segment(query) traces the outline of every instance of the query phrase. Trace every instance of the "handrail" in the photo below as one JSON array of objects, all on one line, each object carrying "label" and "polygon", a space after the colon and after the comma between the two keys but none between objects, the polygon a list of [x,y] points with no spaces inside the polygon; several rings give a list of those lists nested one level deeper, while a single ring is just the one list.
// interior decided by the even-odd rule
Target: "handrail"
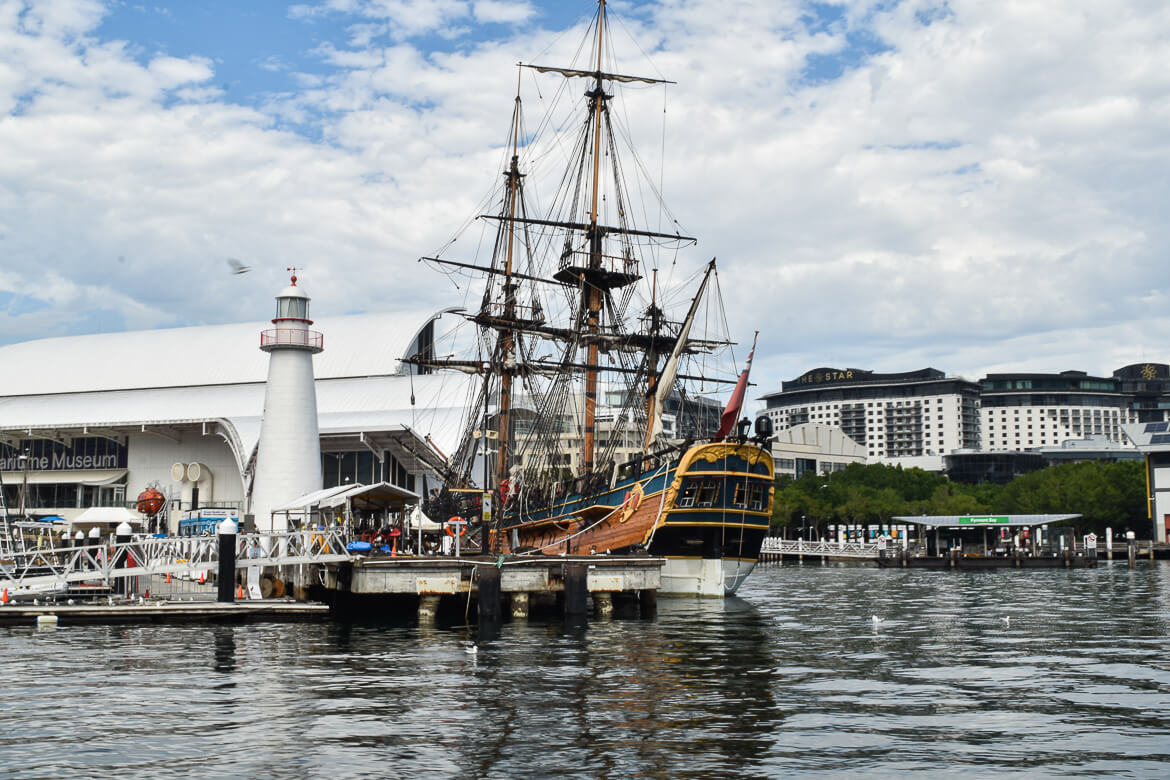
[{"label": "handrail", "polygon": [[884,545],[853,541],[838,541],[824,540],[812,541],[799,539],[795,540],[788,540],[775,537],[766,537],[761,548],[761,554],[831,556],[876,558]]},{"label": "handrail", "polygon": [[317,331],[295,328],[277,328],[262,330],[261,335],[261,348],[268,346],[293,346],[319,350],[323,350],[323,334]]},{"label": "handrail", "polygon": [[[99,581],[108,586],[113,579],[170,574],[195,579],[202,573],[217,571],[219,561],[219,539],[215,536],[157,538],[140,534],[127,542],[25,551],[0,561],[0,586],[9,590],[11,595],[61,590],[75,583]],[[252,566],[281,566],[311,563],[334,563],[354,559],[346,550],[346,539],[340,529],[328,530],[308,530],[269,534],[241,534],[236,537],[236,569]]]}]

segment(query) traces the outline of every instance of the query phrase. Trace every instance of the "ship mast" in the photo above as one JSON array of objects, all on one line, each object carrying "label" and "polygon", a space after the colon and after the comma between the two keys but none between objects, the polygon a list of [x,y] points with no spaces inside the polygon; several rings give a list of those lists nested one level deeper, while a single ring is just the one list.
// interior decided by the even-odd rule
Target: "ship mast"
[{"label": "ship mast", "polygon": [[[515,236],[515,215],[520,186],[521,176],[519,172],[518,153],[519,122],[521,102],[520,93],[520,71],[518,70],[512,132],[512,155],[507,177],[507,202],[508,213],[504,278],[504,319],[506,323],[514,323],[516,318],[516,286],[512,279]],[[513,370],[516,364],[516,342],[512,329],[507,327],[502,330],[500,342],[502,363],[498,421],[496,484],[498,487],[508,475],[508,455],[510,439],[510,417]]]},{"label": "ship mast", "polygon": [[[584,420],[584,433],[582,473],[591,473],[594,463],[596,402],[599,350],[597,337],[600,332],[600,313],[602,305],[602,291],[594,285],[586,283],[581,287],[587,309],[586,327],[588,340],[585,377]],[[597,37],[597,66],[594,89],[589,95],[592,99],[593,145],[592,189],[589,228],[587,234],[590,243],[589,258],[589,268],[596,273],[602,266],[602,237],[598,227],[598,204],[601,148],[601,124],[606,96],[602,79],[602,56],[604,40],[605,0],[599,0],[599,9]]]}]

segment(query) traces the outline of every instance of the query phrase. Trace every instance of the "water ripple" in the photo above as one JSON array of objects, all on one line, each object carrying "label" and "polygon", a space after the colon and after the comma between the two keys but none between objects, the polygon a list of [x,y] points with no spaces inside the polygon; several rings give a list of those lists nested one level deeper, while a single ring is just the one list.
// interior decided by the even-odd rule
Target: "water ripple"
[{"label": "water ripple", "polygon": [[1170,769],[1170,565],[1141,563],[1134,571],[1118,563],[1093,570],[930,572],[839,566],[771,566],[751,576],[740,598],[723,602],[662,599],[657,620],[598,620],[581,629],[556,622],[509,623],[474,654],[466,651],[475,637],[469,628],[339,623],[208,626],[64,627],[56,631],[0,628],[0,775],[17,778],[314,777],[716,777],[961,775],[965,777],[1166,777]]}]

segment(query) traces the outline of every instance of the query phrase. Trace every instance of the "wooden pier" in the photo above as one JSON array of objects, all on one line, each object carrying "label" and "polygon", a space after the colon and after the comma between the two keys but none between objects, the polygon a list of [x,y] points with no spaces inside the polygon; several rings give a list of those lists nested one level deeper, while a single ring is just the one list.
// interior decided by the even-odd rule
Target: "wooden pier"
[{"label": "wooden pier", "polygon": [[323,584],[328,602],[350,608],[369,598],[385,596],[408,597],[407,604],[415,604],[420,620],[432,620],[446,599],[470,605],[474,601],[479,619],[495,620],[506,613],[517,619],[527,617],[533,601],[542,597],[553,597],[566,616],[586,615],[590,597],[594,615],[603,616],[612,613],[614,598],[637,598],[644,615],[654,613],[664,559],[650,556],[613,556],[603,555],[511,557],[485,555],[461,557],[431,556],[402,556],[391,558],[365,558],[323,566]]}]

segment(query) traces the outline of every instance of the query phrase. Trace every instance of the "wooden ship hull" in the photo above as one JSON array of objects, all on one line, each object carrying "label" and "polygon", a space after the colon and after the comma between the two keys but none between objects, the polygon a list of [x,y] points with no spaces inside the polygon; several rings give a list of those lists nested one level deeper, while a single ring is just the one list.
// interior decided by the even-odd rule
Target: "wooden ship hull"
[{"label": "wooden ship hull", "polygon": [[733,595],[758,562],[761,545],[768,531],[773,497],[773,460],[767,451],[752,443],[720,442],[693,445],[679,457],[634,475],[618,478],[611,487],[584,496],[570,493],[544,510],[533,512],[522,521],[506,512],[501,519],[501,532],[490,534],[491,549],[506,554],[528,555],[645,553],[666,558],[660,593],[717,597]]}]

